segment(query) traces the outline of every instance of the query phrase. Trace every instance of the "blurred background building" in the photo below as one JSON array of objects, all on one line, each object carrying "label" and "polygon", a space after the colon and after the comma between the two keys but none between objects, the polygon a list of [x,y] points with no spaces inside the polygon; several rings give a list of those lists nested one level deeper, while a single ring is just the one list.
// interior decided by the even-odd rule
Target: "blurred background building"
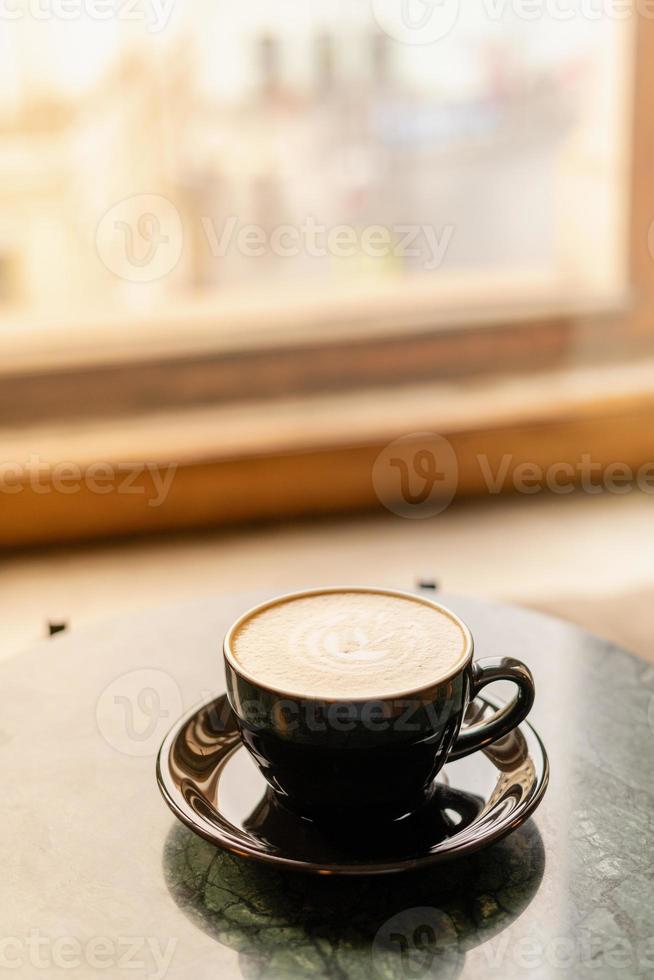
[{"label": "blurred background building", "polygon": [[[382,31],[365,2],[312,4],[247,2],[237,11],[225,1],[177,0],[162,30],[120,19],[98,21],[82,13],[73,21],[23,19],[0,24],[4,39],[0,69],[0,149],[3,177],[0,229],[0,295],[3,309],[139,308],[208,290],[247,289],[285,282],[333,283],[499,269],[552,275],[570,289],[618,282],[624,274],[624,197],[616,177],[625,165],[623,100],[629,77],[623,25],[613,22],[521,20],[513,13],[494,23],[477,2],[462,12],[456,30],[433,46],[402,45]],[[428,255],[393,254],[375,262],[359,248],[346,258],[311,254],[248,256],[234,244],[216,255],[216,242],[233,216],[268,232],[286,223],[299,227],[308,219],[328,228],[384,226],[399,240],[398,225],[425,224],[453,230],[439,268],[424,270]],[[101,216],[120,200],[144,194],[164,195],[181,214],[186,244],[174,273],[134,290],[100,263],[93,243]],[[155,9],[142,11],[154,23]]]}]

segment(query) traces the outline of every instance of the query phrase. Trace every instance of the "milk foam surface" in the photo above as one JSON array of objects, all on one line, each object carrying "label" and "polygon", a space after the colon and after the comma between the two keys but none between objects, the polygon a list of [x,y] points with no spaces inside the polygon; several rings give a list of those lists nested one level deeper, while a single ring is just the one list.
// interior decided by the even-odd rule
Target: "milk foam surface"
[{"label": "milk foam surface", "polygon": [[288,599],[254,614],[241,625],[232,637],[232,651],[235,658],[253,678],[274,689],[299,695],[333,698],[361,698],[393,695],[423,687],[446,676],[465,660],[468,652],[467,636],[457,621],[438,609],[419,600],[370,592],[357,593],[344,591]]}]

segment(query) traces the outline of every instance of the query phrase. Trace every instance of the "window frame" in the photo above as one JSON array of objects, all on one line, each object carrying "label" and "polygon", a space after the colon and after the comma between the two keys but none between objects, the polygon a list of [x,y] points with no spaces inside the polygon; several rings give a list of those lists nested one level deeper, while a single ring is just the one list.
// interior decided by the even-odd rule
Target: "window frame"
[{"label": "window frame", "polygon": [[[649,246],[654,209],[654,115],[650,112],[654,90],[654,21],[638,17],[637,26],[630,179],[629,286],[626,296],[552,297],[552,283],[496,293],[486,303],[481,283],[474,290],[478,306],[450,301],[410,326],[375,319],[384,300],[377,297],[364,316],[341,321],[335,334],[308,335],[299,318],[282,325],[283,342],[271,346],[255,317],[249,330],[236,323],[229,344],[215,342],[217,331],[205,311],[195,313],[203,329],[191,330],[193,353],[171,347],[144,357],[144,346],[129,357],[115,355],[121,333],[134,325],[107,321],[106,344],[92,342],[80,323],[80,343],[72,361],[64,350],[50,349],[47,363],[38,363],[41,337],[37,330],[3,359],[0,411],[6,421],[1,438],[4,459],[56,443],[58,456],[83,462],[80,437],[93,447],[96,435],[134,420],[134,438],[111,450],[115,459],[145,459],[150,449],[149,418],[156,424],[167,411],[180,420],[165,455],[179,467],[178,486],[169,506],[150,510],[138,496],[34,494],[29,485],[3,499],[5,520],[0,528],[0,548],[311,514],[367,509],[378,505],[370,480],[370,466],[382,446],[411,427],[437,430],[462,448],[474,441],[490,453],[514,452],[517,463],[529,451],[542,461],[571,459],[581,451],[595,451],[601,459],[627,458],[634,463],[647,459],[654,408],[654,396],[647,383],[615,396],[606,388],[608,374],[600,372],[578,403],[552,415],[550,390],[545,389],[539,407],[533,400],[515,401],[510,417],[498,417],[471,400],[464,427],[435,411],[426,397],[422,416],[387,411],[403,390],[432,380],[464,395],[471,382],[488,380],[490,398],[504,383],[528,391],[534,377],[573,375],[589,360],[638,359],[654,353],[654,260]],[[239,405],[259,407],[266,422],[241,451],[223,449],[207,427],[205,440],[185,445],[184,424],[205,408],[219,412],[239,411]],[[283,396],[296,399],[298,418],[323,398],[323,412],[336,421],[328,427],[316,415],[313,443],[310,426],[304,429],[304,441],[290,450],[271,425]],[[366,435],[338,410],[354,387],[377,397],[383,422]],[[263,358],[277,357],[278,385],[266,383]],[[461,495],[482,493],[484,488],[464,478]],[[501,341],[501,358],[486,345]],[[145,386],[145,366],[153,379]]]}]

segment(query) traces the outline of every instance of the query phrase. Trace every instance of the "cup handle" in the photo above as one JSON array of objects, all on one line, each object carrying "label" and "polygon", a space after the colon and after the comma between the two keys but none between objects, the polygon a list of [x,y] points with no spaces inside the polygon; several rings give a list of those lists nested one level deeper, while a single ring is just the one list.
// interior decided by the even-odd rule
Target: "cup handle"
[{"label": "cup handle", "polygon": [[447,759],[452,760],[462,758],[506,735],[523,721],[533,705],[535,694],[535,687],[532,674],[525,664],[518,660],[510,657],[499,658],[486,658],[472,663],[472,684],[470,700],[474,699],[483,688],[494,681],[507,680],[516,684],[518,690],[513,700],[497,711],[490,718],[469,726],[461,730]]}]

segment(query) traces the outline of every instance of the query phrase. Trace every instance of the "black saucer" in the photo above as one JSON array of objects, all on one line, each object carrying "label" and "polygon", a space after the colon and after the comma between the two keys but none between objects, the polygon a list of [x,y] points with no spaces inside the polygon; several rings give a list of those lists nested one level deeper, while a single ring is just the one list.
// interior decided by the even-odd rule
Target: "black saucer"
[{"label": "black saucer", "polygon": [[[437,779],[430,800],[418,812],[384,824],[324,829],[294,815],[279,804],[243,745],[224,694],[182,717],[164,739],[157,759],[157,779],[162,795],[175,815],[193,831],[218,846],[238,855],[293,870],[325,874],[360,875],[388,873],[410,870],[467,854],[498,840],[521,825],[539,804],[547,785],[549,767],[545,749],[534,729],[527,722],[483,751],[447,765]],[[497,707],[493,701],[480,697],[470,706],[467,720],[477,720]]]}]

